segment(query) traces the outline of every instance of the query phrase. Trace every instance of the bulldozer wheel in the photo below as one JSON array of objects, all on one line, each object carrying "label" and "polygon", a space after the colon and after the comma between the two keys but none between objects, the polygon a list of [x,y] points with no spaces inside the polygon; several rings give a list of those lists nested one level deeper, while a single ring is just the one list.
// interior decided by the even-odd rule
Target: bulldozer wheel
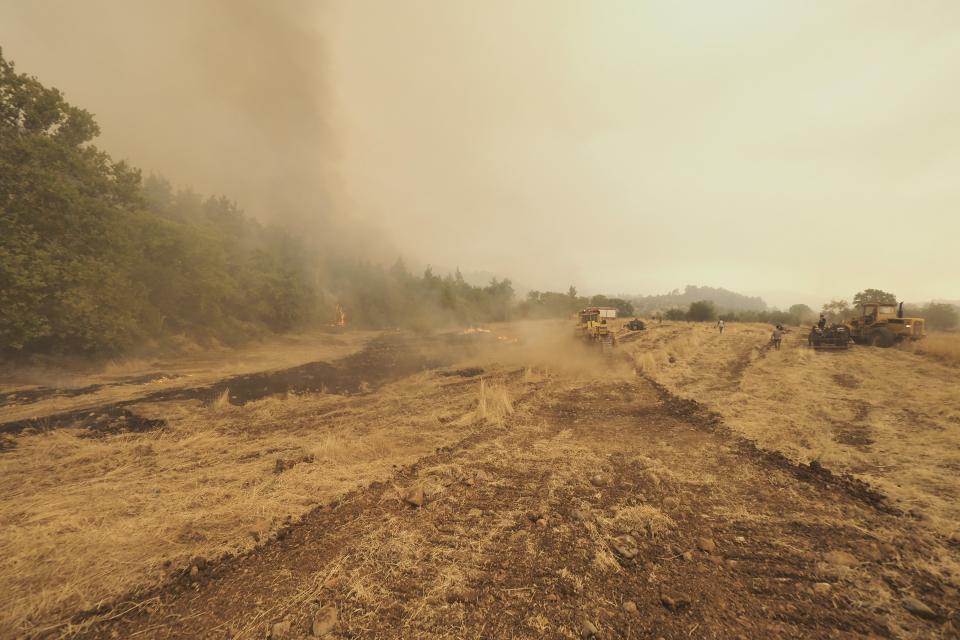
[{"label": "bulldozer wheel", "polygon": [[892,346],[894,341],[894,337],[890,331],[884,328],[879,328],[872,331],[868,337],[870,346],[886,348]]}]

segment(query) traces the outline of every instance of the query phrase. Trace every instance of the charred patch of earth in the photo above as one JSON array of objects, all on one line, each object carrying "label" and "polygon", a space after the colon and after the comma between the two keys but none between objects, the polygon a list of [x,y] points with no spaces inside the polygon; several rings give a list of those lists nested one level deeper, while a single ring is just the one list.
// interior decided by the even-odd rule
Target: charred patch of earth
[{"label": "charred patch of earth", "polygon": [[299,394],[320,392],[345,395],[367,392],[393,380],[447,364],[454,358],[454,352],[426,339],[419,339],[394,335],[374,339],[361,351],[334,362],[315,362],[277,371],[261,372],[231,377],[206,387],[174,391],[150,396],[150,400],[167,400],[198,399],[209,402],[227,392],[231,404],[240,405],[269,396],[291,393]]},{"label": "charred patch of earth", "polygon": [[467,368],[459,369],[451,371],[443,371],[439,373],[440,376],[447,377],[462,377],[466,378],[478,376],[484,373],[484,369],[479,367],[469,367]]},{"label": "charred patch of earth", "polygon": [[746,455],[759,459],[772,466],[787,471],[800,480],[817,483],[839,490],[881,512],[894,515],[901,515],[902,511],[890,505],[885,495],[867,483],[849,474],[836,474],[824,467],[816,459],[807,464],[792,461],[781,453],[758,447],[754,442],[736,434],[726,425],[721,415],[708,409],[694,400],[677,397],[664,386],[649,378],[645,378],[653,386],[669,414],[684,420],[693,426],[706,431],[720,433],[731,439],[738,451]]},{"label": "charred patch of earth", "polygon": [[177,374],[161,373],[151,373],[145,375],[122,378],[112,382],[94,384],[81,387],[65,388],[38,387],[29,389],[0,393],[0,405],[19,405],[30,404],[43,400],[55,397],[63,397],[72,398],[97,392],[105,388],[130,385],[140,385],[155,382],[175,379],[183,377]]},{"label": "charred patch of earth", "polygon": [[[0,434],[17,434],[29,429],[40,431],[76,426],[94,429],[101,433],[113,433],[125,430],[142,430],[159,427],[158,421],[137,421],[126,407],[138,403],[177,400],[198,400],[209,402],[227,393],[231,404],[240,405],[269,396],[318,392],[346,395],[371,391],[388,382],[422,371],[447,365],[463,355],[448,338],[417,338],[401,335],[391,335],[374,339],[362,351],[332,363],[313,362],[287,369],[234,376],[206,386],[157,391],[138,398],[87,409],[0,424]],[[126,421],[132,426],[128,429],[120,428]]]},{"label": "charred patch of earth", "polygon": [[[126,432],[146,432],[165,427],[167,423],[162,419],[151,419],[138,414],[121,404],[116,404],[97,408],[93,410],[85,409],[43,418],[29,419],[11,422],[0,425],[0,434],[14,434],[49,431],[53,429],[70,427],[85,430],[83,437],[96,438]],[[0,440],[0,451],[12,449],[17,445],[15,439],[7,437]]]},{"label": "charred patch of earth", "polygon": [[838,386],[849,389],[858,389],[861,385],[860,380],[851,374],[843,373],[836,373],[838,374],[833,374],[832,379]]}]

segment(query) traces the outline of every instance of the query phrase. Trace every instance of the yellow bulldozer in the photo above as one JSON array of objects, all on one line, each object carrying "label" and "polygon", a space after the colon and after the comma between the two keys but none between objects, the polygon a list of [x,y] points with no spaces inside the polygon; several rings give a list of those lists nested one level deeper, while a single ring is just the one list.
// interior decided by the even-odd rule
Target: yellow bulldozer
[{"label": "yellow bulldozer", "polygon": [[897,304],[866,303],[858,307],[859,317],[855,318],[848,323],[850,337],[858,344],[863,344],[880,347],[889,347],[905,340],[916,340],[925,336],[925,321],[921,318],[908,318],[903,315],[903,302]]},{"label": "yellow bulldozer", "polygon": [[607,321],[616,318],[617,312],[616,308],[606,307],[589,307],[580,311],[578,315],[578,323],[575,329],[574,336],[592,345],[599,346],[602,352],[612,350],[616,345],[616,337],[612,327]]}]

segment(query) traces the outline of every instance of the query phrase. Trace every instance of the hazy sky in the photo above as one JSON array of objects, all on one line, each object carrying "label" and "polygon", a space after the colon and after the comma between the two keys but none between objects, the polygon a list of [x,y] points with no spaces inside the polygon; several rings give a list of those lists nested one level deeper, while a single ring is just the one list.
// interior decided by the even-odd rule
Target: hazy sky
[{"label": "hazy sky", "polygon": [[[144,2],[1,0],[0,43],[8,57],[98,115],[107,150],[207,191],[231,189],[242,200],[258,202],[261,193],[297,192],[293,201],[374,219],[409,260],[504,274],[532,287],[657,294],[691,282],[762,294],[771,304],[814,303],[869,287],[888,289],[909,300],[960,297],[960,2],[595,1],[521,0],[344,0],[324,3]],[[256,144],[238,145],[231,132],[257,130]],[[330,195],[306,196],[311,184]]]}]

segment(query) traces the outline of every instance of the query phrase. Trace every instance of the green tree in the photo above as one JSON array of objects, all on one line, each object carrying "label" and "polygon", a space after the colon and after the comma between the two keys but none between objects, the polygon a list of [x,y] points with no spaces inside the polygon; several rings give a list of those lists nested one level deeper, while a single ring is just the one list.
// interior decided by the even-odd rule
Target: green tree
[{"label": "green tree", "polygon": [[687,315],[687,319],[693,321],[710,321],[715,320],[717,316],[716,309],[713,302],[703,300],[691,303]]},{"label": "green tree", "polygon": [[632,303],[620,298],[608,298],[607,296],[598,294],[593,296],[590,300],[591,306],[606,307],[611,307],[617,309],[617,313],[619,317],[633,316],[634,310]]},{"label": "green tree", "polygon": [[58,90],[44,87],[34,78],[16,72],[0,51],[0,262],[0,346],[16,349],[30,348],[95,350],[132,344],[139,334],[137,318],[142,309],[137,284],[130,280],[128,265],[137,258],[129,227],[121,221],[140,205],[140,174],[122,162],[112,162],[108,156],[87,143],[100,132],[90,113],[67,104]]},{"label": "green tree", "polygon": [[790,319],[789,323],[797,325],[810,322],[816,319],[816,313],[807,304],[794,304],[789,308],[788,313]]},{"label": "green tree", "polygon": [[664,313],[663,317],[669,320],[675,321],[679,320],[683,320],[687,318],[687,313],[685,310],[678,308],[670,308]]},{"label": "green tree", "polygon": [[823,305],[822,312],[829,322],[840,322],[846,318],[850,313],[850,306],[848,302],[844,300],[833,300]]},{"label": "green tree", "polygon": [[894,294],[877,289],[866,289],[856,294],[853,298],[853,306],[856,307],[869,303],[873,303],[889,305],[897,304],[897,299]]}]

